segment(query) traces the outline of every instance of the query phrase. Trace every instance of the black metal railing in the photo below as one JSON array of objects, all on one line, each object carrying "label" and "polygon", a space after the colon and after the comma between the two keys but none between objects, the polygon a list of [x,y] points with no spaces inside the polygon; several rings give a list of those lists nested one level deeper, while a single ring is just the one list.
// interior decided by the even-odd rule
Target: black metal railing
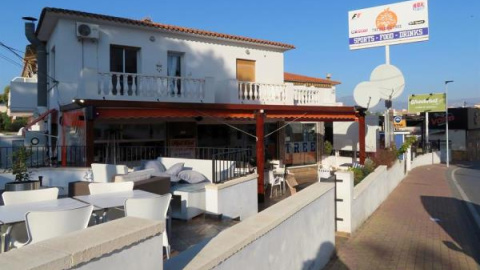
[{"label": "black metal railing", "polygon": [[[33,168],[64,165],[67,166],[86,166],[86,146],[60,146],[56,147],[38,146],[26,146],[27,151],[31,153],[30,157],[26,161],[28,167]],[[4,170],[11,169],[14,162],[14,153],[22,147],[0,147],[0,168]],[[62,165],[59,160],[64,160]]]},{"label": "black metal railing", "polygon": [[110,147],[104,146],[95,146],[95,162],[117,164],[133,164],[138,163],[143,160],[148,160],[155,159],[159,157],[173,157],[198,159],[211,160],[215,155],[220,154],[234,152],[240,150],[237,148],[224,148],[202,147],[185,147],[147,146],[125,146]]},{"label": "black metal railing", "polygon": [[233,151],[217,153],[212,156],[212,172],[213,176],[212,183],[220,183],[239,177],[252,173],[253,167],[256,166],[252,158],[252,149],[234,149]]}]

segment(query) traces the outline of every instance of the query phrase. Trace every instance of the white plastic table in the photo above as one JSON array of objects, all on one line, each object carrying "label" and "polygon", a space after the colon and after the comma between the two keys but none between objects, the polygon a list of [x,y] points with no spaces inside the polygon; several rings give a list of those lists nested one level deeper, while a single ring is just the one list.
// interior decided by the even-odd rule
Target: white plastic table
[{"label": "white plastic table", "polygon": [[104,194],[89,195],[75,196],[74,198],[80,201],[93,205],[98,209],[105,209],[124,206],[125,200],[131,198],[142,198],[155,197],[159,196],[159,195],[141,190],[131,190],[133,191],[120,192],[102,193]]},{"label": "white plastic table", "polygon": [[43,211],[64,210],[78,208],[89,204],[85,203],[71,198],[60,198],[60,199],[29,203],[21,203],[17,204],[5,205],[0,206],[0,222],[3,224],[8,224],[25,221],[25,213],[32,211]]},{"label": "white plastic table", "polygon": [[1,235],[2,239],[5,244],[4,247],[2,244],[1,252],[5,251],[8,244],[6,239],[8,239],[11,229],[11,224],[25,221],[25,213],[33,211],[42,211],[65,210],[78,208],[89,204],[70,198],[62,198],[58,199],[36,202],[5,205],[0,206],[0,220],[1,226],[8,226],[5,233]]}]

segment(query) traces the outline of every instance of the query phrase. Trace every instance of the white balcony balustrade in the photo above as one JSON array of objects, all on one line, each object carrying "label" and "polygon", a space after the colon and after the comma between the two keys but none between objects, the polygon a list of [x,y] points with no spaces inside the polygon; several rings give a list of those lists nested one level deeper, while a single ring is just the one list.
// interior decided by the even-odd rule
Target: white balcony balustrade
[{"label": "white balcony balustrade", "polygon": [[330,88],[320,88],[303,86],[293,85],[293,104],[298,105],[312,106],[319,105],[332,106],[336,105],[335,90]]},{"label": "white balcony balustrade", "polygon": [[111,100],[128,100],[151,101],[190,102],[205,102],[208,97],[206,83],[206,79],[189,78],[181,77],[157,76],[149,76],[137,74],[111,72],[101,73],[98,73],[98,81],[97,98]]},{"label": "white balcony balustrade", "polygon": [[237,81],[237,89],[238,99],[240,103],[265,104],[285,104],[286,98],[286,84],[272,84],[252,82]]}]

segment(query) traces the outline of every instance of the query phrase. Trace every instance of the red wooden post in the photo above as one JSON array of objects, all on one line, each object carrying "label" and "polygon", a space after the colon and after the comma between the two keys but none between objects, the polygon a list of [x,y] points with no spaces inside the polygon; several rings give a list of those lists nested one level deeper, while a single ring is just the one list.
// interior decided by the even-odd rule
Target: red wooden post
[{"label": "red wooden post", "polygon": [[360,157],[360,164],[364,164],[366,156],[365,135],[366,137],[365,126],[365,117],[364,115],[360,115],[359,117],[358,115],[359,123],[359,137]]},{"label": "red wooden post", "polygon": [[258,183],[257,181],[258,189],[258,195],[259,201],[263,202],[265,194],[264,185],[264,127],[265,115],[262,109],[256,112],[256,135],[257,139],[256,146],[256,159],[257,163]]}]

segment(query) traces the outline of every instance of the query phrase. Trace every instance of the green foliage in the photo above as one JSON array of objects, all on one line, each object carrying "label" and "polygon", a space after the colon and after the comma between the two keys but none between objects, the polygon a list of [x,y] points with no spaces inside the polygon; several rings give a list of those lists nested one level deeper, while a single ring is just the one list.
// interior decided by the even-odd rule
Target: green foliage
[{"label": "green foliage", "polygon": [[16,119],[16,120],[12,122],[11,118],[5,113],[0,113],[0,131],[7,131],[16,132],[22,127],[26,126],[28,122],[26,118],[22,118],[20,117]]},{"label": "green foliage", "polygon": [[407,149],[411,146],[417,141],[416,137],[407,137],[405,140],[405,141],[402,146],[398,149],[397,154],[397,156],[400,156],[406,153]]},{"label": "green foliage", "polygon": [[331,155],[331,154],[333,150],[333,146],[331,142],[327,140],[327,141],[324,142],[323,153],[325,155]]},{"label": "green foliage", "polygon": [[4,89],[3,95],[2,93],[0,96],[0,103],[4,103],[8,106],[6,107],[10,106],[8,104],[8,98],[10,90],[10,86],[8,84]]},{"label": "green foliage", "polygon": [[32,151],[27,149],[26,147],[21,147],[15,151],[12,156],[13,163],[12,166],[12,172],[15,176],[15,181],[28,181],[30,177],[30,173],[28,170],[27,161],[32,155]]},{"label": "green foliage", "polygon": [[364,168],[351,168],[348,170],[353,171],[354,175],[354,185],[356,185],[362,181],[365,177],[365,175],[363,169]]},{"label": "green foliage", "polygon": [[359,184],[362,180],[372,172],[375,170],[376,166],[376,164],[370,159],[366,159],[363,167],[353,168],[348,169],[351,171],[353,171],[354,175],[354,185],[355,185]]}]

